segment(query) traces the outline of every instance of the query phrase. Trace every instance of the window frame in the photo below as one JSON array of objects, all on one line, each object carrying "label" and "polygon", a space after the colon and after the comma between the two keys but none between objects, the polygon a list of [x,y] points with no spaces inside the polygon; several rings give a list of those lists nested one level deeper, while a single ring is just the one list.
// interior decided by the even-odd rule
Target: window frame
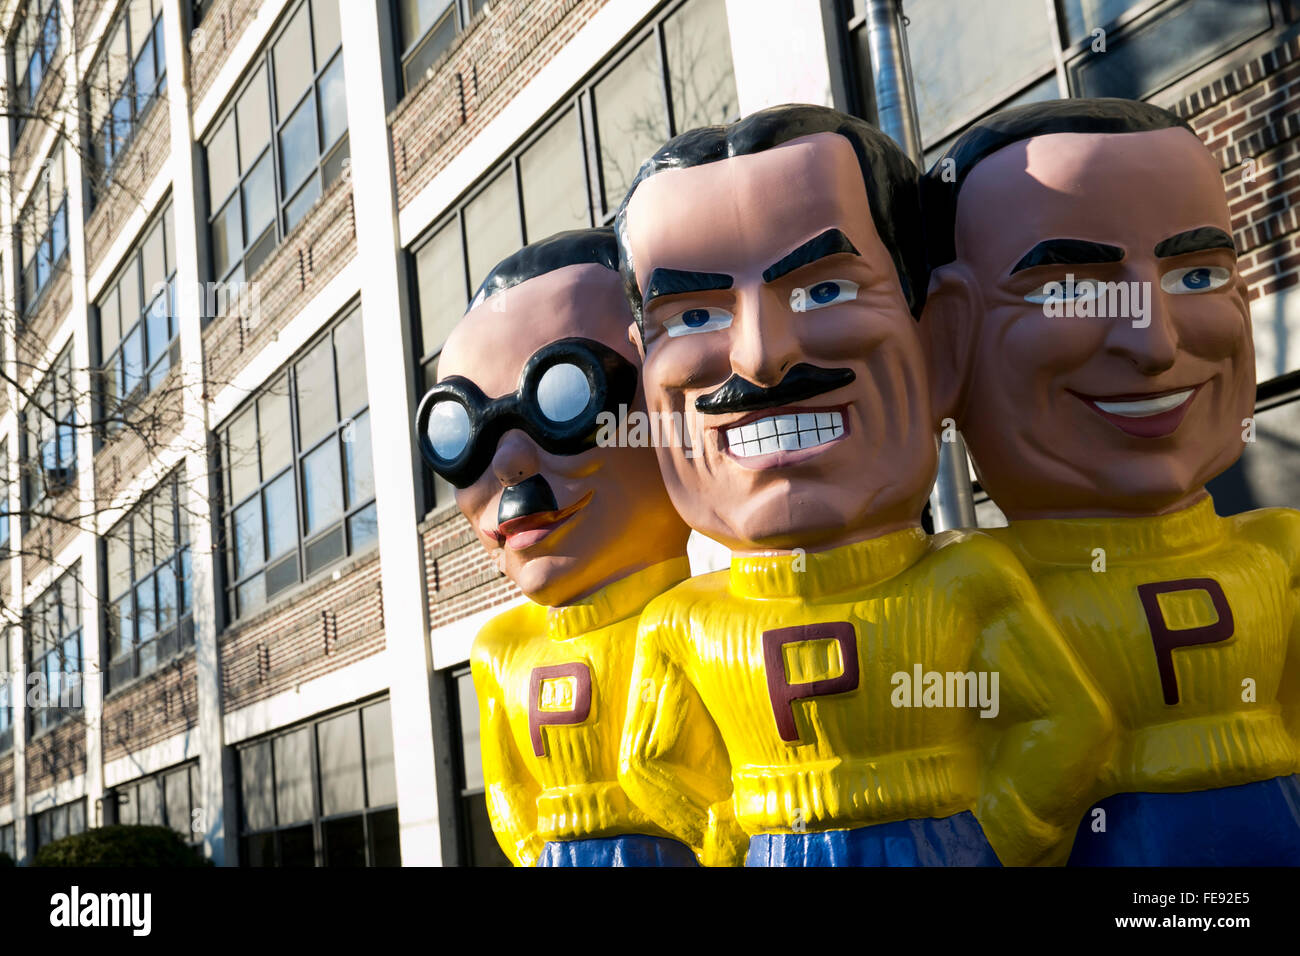
[{"label": "window frame", "polygon": [[[52,73],[51,67],[59,58],[62,40],[61,7],[60,0],[28,0],[20,9],[11,24],[12,36],[6,44],[6,49],[9,75],[7,79],[16,114],[13,119],[13,139],[16,143],[29,118],[21,114],[30,110],[38,100],[47,80]],[[42,3],[47,5],[40,18],[39,34],[47,41],[39,47],[43,62],[33,90],[31,86],[31,65],[39,48],[33,44],[21,83],[18,78],[17,51],[24,27],[37,21],[27,19],[34,5],[39,9]],[[51,32],[54,38],[52,45],[47,42]]]},{"label": "window frame", "polygon": [[470,664],[465,663],[447,669],[444,674],[447,685],[447,697],[449,704],[451,740],[453,744],[453,784],[456,796],[456,802],[453,810],[459,863],[463,866],[509,866],[510,862],[494,837],[488,847],[480,848],[476,839],[469,809],[470,801],[486,801],[486,779],[482,787],[469,787],[464,750],[464,718],[460,704],[460,681],[472,681]]},{"label": "window frame", "polygon": [[6,625],[0,632],[0,688],[0,755],[8,754],[14,747],[14,712],[12,695],[15,680],[21,676],[11,672],[12,660],[12,645],[13,625]]},{"label": "window frame", "polygon": [[[240,866],[250,867],[248,848],[250,839],[270,836],[275,863],[268,865],[283,866],[281,833],[310,825],[312,830],[315,868],[330,866],[325,828],[327,824],[359,816],[362,820],[366,867],[375,867],[372,839],[372,817],[398,811],[399,801],[370,807],[371,789],[369,758],[366,745],[365,710],[387,703],[390,707],[389,726],[392,726],[391,698],[385,694],[315,716],[306,720],[236,745],[238,808],[237,832],[240,845]],[[323,724],[356,712],[362,791],[362,808],[327,815],[323,811],[323,785],[321,775],[319,729]],[[311,820],[281,823],[278,799],[278,773],[275,742],[279,738],[291,736],[306,730],[309,737],[309,774],[311,786]],[[271,826],[253,829],[248,826],[246,801],[243,783],[243,763],[248,752],[263,746],[267,747],[270,770],[268,784],[272,818]],[[395,740],[392,753],[396,756]]]},{"label": "window frame", "polygon": [[[163,33],[163,5],[160,0],[152,0],[150,25],[137,44],[131,15],[135,4],[130,2],[123,5],[104,32],[102,46],[83,79],[81,100],[88,172],[90,204],[92,208],[104,186],[110,182],[118,161],[130,147],[145,119],[166,90],[167,72]],[[112,40],[119,26],[125,30],[126,54],[125,74],[118,90],[110,90]],[[147,45],[153,61],[153,87],[143,99],[135,84],[144,53],[137,47]],[[95,99],[92,83],[102,71],[105,80],[103,94],[107,108],[101,118],[93,114]],[[110,126],[123,124],[127,131],[119,136],[114,129],[111,142],[117,145],[110,156],[106,155],[104,138]],[[116,115],[118,102],[125,102],[127,115],[124,119]]]},{"label": "window frame", "polygon": [[[19,328],[39,309],[55,277],[69,257],[69,210],[66,164],[61,142],[56,142],[14,222],[14,239],[18,270]],[[23,255],[28,232],[36,233],[35,223],[43,200],[45,227],[38,237],[33,237],[31,260]],[[56,204],[50,186],[54,161],[59,164],[63,189]],[[28,272],[35,265],[37,279],[34,289],[28,289]],[[56,241],[60,222],[62,230],[62,248],[56,251]],[[42,255],[44,255],[44,278],[41,278]]]},{"label": "window frame", "polygon": [[[57,499],[75,487],[78,479],[76,394],[72,386],[72,345],[69,341],[43,376],[32,397],[19,413],[21,489],[21,530],[24,534],[31,528],[33,514],[45,514]],[[31,419],[35,414],[42,425],[48,419],[54,436],[48,440],[42,439],[39,424],[34,434]],[[51,487],[47,473],[55,470],[68,473],[62,478],[67,484],[62,487]],[[51,441],[55,450],[56,461],[53,466],[46,465],[45,449]],[[43,408],[40,403],[48,386],[50,390],[49,409]],[[67,416],[60,415],[60,406],[66,402]],[[66,459],[63,454],[65,443],[71,454]],[[32,444],[35,437],[40,451],[33,451]]]},{"label": "window frame", "polygon": [[[28,839],[32,842],[34,849],[38,851],[41,847],[64,837],[53,836],[54,827],[53,820],[60,814],[65,817],[64,828],[64,836],[71,836],[86,832],[90,829],[85,796],[51,807],[31,815]],[[80,807],[80,829],[73,831],[72,826],[73,809]],[[49,839],[42,839],[42,831],[46,821],[50,821],[49,828],[51,835]]]},{"label": "window frame", "polygon": [[[362,322],[360,302],[353,302],[268,378],[269,383],[243,402],[216,429],[222,507],[220,517],[224,553],[225,605],[228,621],[237,621],[268,608],[340,562],[365,554],[378,547],[377,536],[357,546],[353,522],[364,512],[377,506],[373,488],[369,498],[348,501],[347,440],[345,433],[362,419],[371,422],[368,388],[365,405],[351,412],[337,411],[335,423],[304,450],[301,432],[297,384],[299,366],[322,342],[331,342],[334,409],[342,409],[338,370],[340,363],[335,334],[350,320]],[[341,514],[324,529],[307,530],[305,460],[332,440],[338,443],[340,492],[343,503]],[[269,477],[264,474],[261,445],[261,400],[282,384],[287,393],[289,424],[289,463],[280,465]],[[267,491],[290,474],[294,492],[296,542],[293,547],[269,557]],[[234,501],[231,480],[231,429],[241,417],[252,413],[256,446],[257,483]],[[238,511],[258,501],[263,559],[251,571],[239,568],[234,520]],[[268,595],[263,577],[262,600],[242,608],[238,590],[289,560],[292,556],[298,572],[293,580]],[[344,549],[340,555],[308,571],[308,546],[322,541],[337,530],[341,531]],[[372,477],[374,464],[373,436],[370,441]]]},{"label": "window frame", "polygon": [[[103,577],[100,592],[106,598],[98,602],[102,629],[101,656],[106,696],[111,696],[189,653],[194,644],[192,559],[188,525],[182,499],[184,492],[184,465],[170,473],[135,504],[98,542]],[[168,495],[172,529],[171,552],[165,559],[155,561],[141,574],[136,573],[137,553],[136,530],[141,517],[148,523],[149,549],[153,550],[159,538],[154,522],[158,495]],[[124,529],[127,533],[126,544],[127,583],[123,591],[113,594],[114,583],[109,576],[109,552],[112,538]],[[175,619],[166,629],[158,628],[156,620],[159,573],[170,564],[172,574]],[[130,602],[132,634],[128,649],[113,658],[111,648],[123,620],[119,605],[125,600]],[[147,639],[141,640],[142,619],[138,597],[141,586],[148,586],[153,592],[154,629]],[[151,646],[154,657],[151,666],[142,666],[142,652]],[[121,663],[129,660],[131,666],[128,673]]]},{"label": "window frame", "polygon": [[[201,856],[204,839],[204,831],[193,831],[193,810],[202,808],[202,797],[199,759],[195,758],[146,775],[134,778],[106,789],[104,796],[104,806],[109,809],[109,822],[119,824],[123,823],[122,807],[134,804],[138,808],[138,794],[141,788],[151,784],[157,786],[161,823],[144,825],[160,825],[180,832],[170,819],[166,796],[166,782],[169,777],[183,771],[187,774],[188,805],[190,809],[183,839]],[[126,825],[139,825],[137,808],[135,820]]]},{"label": "window frame", "polygon": [[[176,307],[175,221],[170,196],[140,231],[138,240],[126,255],[123,263],[101,290],[91,307],[94,320],[94,348],[97,355],[95,397],[100,416],[96,437],[100,441],[122,428],[133,407],[157,389],[171,368],[179,364],[180,325]],[[120,296],[115,308],[122,333],[108,356],[104,356],[104,310],[109,296],[118,294],[122,282],[133,269],[135,273],[139,314],[128,326],[121,312]],[[153,298],[145,287],[145,253],[155,229],[162,229],[163,281],[168,287]],[[125,354],[128,340],[139,331],[141,359],[137,380],[130,393],[122,394],[126,376]],[[170,336],[150,360],[150,319],[157,317],[153,311],[164,304]]]},{"label": "window frame", "polygon": [[[320,88],[323,77],[336,65],[342,66],[342,42],[328,54],[322,67],[316,65],[315,34],[316,25],[315,8],[323,0],[299,0],[283,12],[277,25],[245,68],[237,87],[200,142],[204,158],[201,188],[207,205],[208,273],[216,283],[247,282],[305,217],[306,211],[290,225],[287,218],[288,208],[305,195],[312,182],[317,182],[318,193],[308,209],[340,179],[350,158],[350,126],[346,126],[333,143],[322,147],[323,136]],[[304,6],[307,10],[312,71],[309,82],[281,117],[277,100],[275,50]],[[285,196],[283,177],[284,154],[279,137],[308,99],[312,99],[318,153],[312,169],[296,187],[292,196]],[[238,104],[253,89],[260,75],[264,81],[269,137],[251,162],[245,163],[240,150]],[[276,215],[257,235],[244,239],[247,226],[245,187],[264,161],[270,162]],[[231,125],[235,174],[229,191],[222,196],[211,196],[209,150],[228,121]],[[239,204],[240,251],[218,272],[218,246],[212,229],[233,202]],[[334,163],[338,169],[327,182],[326,171]],[[254,259],[253,269],[247,268],[250,258]]]},{"label": "window frame", "polygon": [[[60,576],[23,610],[23,622],[25,669],[29,685],[33,674],[45,675],[43,693],[49,694],[56,682],[49,679],[50,673],[59,673],[58,703],[27,707],[27,731],[29,740],[51,731],[65,722],[73,715],[85,711],[83,706],[61,706],[71,687],[77,688],[75,699],[80,700],[85,688],[81,669],[84,665],[84,614],[79,562]],[[36,630],[35,623],[38,616],[47,620],[52,608],[57,612],[59,634],[52,644],[44,634],[41,641],[50,645],[35,653]],[[74,596],[74,612],[69,616],[62,600],[63,590],[69,580]],[[75,640],[76,650],[76,670],[68,670],[67,644]],[[65,682],[63,675],[75,674],[75,680]],[[49,664],[55,659],[60,667],[52,671]],[[68,616],[74,621],[72,627],[67,627]]]}]

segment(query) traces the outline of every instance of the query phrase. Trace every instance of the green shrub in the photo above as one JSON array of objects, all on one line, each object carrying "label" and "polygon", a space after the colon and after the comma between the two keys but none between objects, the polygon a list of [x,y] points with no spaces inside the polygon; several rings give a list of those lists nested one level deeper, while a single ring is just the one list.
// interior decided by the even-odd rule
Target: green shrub
[{"label": "green shrub", "polygon": [[0,852],[0,868],[12,867],[16,866],[14,859],[8,854],[4,852]]},{"label": "green shrub", "polygon": [[41,867],[188,867],[212,865],[205,860],[174,831],[167,827],[142,825],[110,825],[58,840],[41,847],[31,865]]}]

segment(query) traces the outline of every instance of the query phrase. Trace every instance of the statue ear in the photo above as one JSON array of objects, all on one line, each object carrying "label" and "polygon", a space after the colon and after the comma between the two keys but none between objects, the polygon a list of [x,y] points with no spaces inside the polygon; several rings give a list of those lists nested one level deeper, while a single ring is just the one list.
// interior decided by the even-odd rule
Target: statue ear
[{"label": "statue ear", "polygon": [[932,408],[937,424],[945,418],[954,418],[958,428],[962,426],[970,375],[982,317],[982,296],[965,266],[957,262],[950,262],[933,271],[920,323],[922,340],[926,352]]}]

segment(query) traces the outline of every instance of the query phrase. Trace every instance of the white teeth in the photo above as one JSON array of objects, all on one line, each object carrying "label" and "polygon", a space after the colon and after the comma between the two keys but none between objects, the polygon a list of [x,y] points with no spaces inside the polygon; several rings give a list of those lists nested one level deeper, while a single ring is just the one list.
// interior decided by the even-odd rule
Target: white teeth
[{"label": "white teeth", "polygon": [[726,430],[727,443],[732,454],[741,458],[773,453],[782,450],[796,450],[821,445],[840,437],[844,432],[842,413],[836,411],[828,412],[773,415],[747,424]]},{"label": "white teeth", "polygon": [[1130,418],[1140,418],[1160,414],[1179,407],[1193,394],[1194,389],[1186,389],[1169,394],[1141,400],[1114,402],[1106,402],[1095,400],[1095,405],[1104,412]]}]

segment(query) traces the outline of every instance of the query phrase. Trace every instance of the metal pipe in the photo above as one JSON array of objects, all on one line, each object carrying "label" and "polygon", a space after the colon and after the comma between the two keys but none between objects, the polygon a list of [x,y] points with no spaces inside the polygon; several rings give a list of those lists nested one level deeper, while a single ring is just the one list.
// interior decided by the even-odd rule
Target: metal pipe
[{"label": "metal pipe", "polygon": [[[920,170],[924,167],[919,122],[900,0],[866,0],[864,11],[876,101],[878,127],[903,148]],[[966,448],[958,434],[954,440],[940,443],[938,471],[930,499],[933,524],[936,532],[958,527],[976,527],[976,521]]]}]

